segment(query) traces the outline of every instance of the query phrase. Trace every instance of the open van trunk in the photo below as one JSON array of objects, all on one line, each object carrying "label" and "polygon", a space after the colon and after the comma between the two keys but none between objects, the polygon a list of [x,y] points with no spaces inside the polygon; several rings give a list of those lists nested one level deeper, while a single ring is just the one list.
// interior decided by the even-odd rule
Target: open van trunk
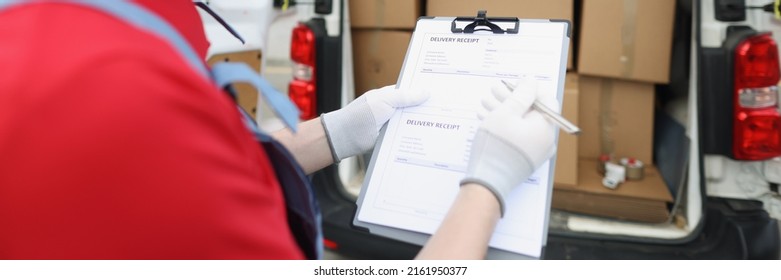
[{"label": "open van trunk", "polygon": [[[714,92],[730,86],[721,84],[729,79],[733,67],[726,59],[730,54],[726,47],[727,37],[712,42],[713,33],[725,33],[734,25],[763,28],[755,23],[757,17],[767,17],[760,11],[748,11],[748,20],[725,22],[715,19],[717,11],[723,1],[678,0],[676,7],[669,85],[656,85],[656,107],[653,132],[653,154],[654,162],[674,198],[668,205],[669,215],[664,221],[649,223],[602,217],[554,209],[551,213],[549,235],[543,258],[552,259],[779,259],[780,249],[778,218],[781,211],[768,213],[768,204],[778,201],[777,183],[764,180],[771,193],[775,185],[775,198],[762,198],[767,194],[753,196],[725,194],[724,189],[740,189],[744,186],[729,177],[745,165],[758,164],[762,167],[769,165],[759,161],[736,160],[713,151],[713,137],[732,137],[731,129],[728,135],[712,129],[724,126],[717,117],[715,103],[728,101],[714,101],[717,96]],[[370,154],[344,160],[339,164],[328,167],[312,176],[322,211],[327,248],[349,257],[384,259],[412,259],[420,247],[373,235],[351,225],[356,209],[355,201],[363,181]],[[313,6],[298,6],[302,26],[314,33],[317,62],[312,66],[315,74],[317,114],[337,109],[349,103],[356,95],[354,88],[352,37],[350,26],[350,6],[348,0],[333,0],[329,13],[316,13]],[[719,174],[713,175],[710,170],[719,162],[723,163]],[[574,1],[575,11],[581,10],[582,1]],[[574,18],[576,29],[581,17],[576,12]]]}]

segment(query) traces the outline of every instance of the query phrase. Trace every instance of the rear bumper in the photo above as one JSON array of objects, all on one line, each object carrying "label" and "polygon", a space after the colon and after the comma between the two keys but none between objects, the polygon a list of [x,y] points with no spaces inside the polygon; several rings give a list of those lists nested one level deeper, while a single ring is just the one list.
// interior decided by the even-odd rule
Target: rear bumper
[{"label": "rear bumper", "polygon": [[[549,235],[544,254],[544,259],[779,259],[781,250],[781,237],[777,220],[773,219],[764,211],[760,202],[743,200],[709,198],[706,203],[707,209],[703,229],[690,241],[679,244],[659,244],[650,239],[646,242],[614,241],[609,238],[579,237],[575,234],[561,235],[553,233]],[[420,249],[420,246],[373,235],[352,225],[356,209],[355,203],[340,192],[336,166],[331,166],[313,176],[313,180],[323,216],[324,237],[336,246],[331,249],[348,258],[363,259],[412,259]]]},{"label": "rear bumper", "polygon": [[699,234],[688,242],[679,244],[658,244],[635,242],[624,242],[594,239],[587,239],[549,235],[545,258],[550,259],[779,259],[779,253],[781,249],[778,221],[771,218],[762,208],[761,203],[755,201],[709,198],[706,206],[707,210],[703,227]]}]

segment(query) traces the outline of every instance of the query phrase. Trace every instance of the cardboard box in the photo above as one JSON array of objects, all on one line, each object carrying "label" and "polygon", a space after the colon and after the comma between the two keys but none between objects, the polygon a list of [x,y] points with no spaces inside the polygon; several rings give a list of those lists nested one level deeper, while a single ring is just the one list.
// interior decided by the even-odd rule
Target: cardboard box
[{"label": "cardboard box", "polygon": [[674,200],[658,171],[654,166],[646,166],[644,179],[637,181],[628,181],[621,184],[614,190],[604,187],[601,182],[603,177],[596,170],[597,160],[579,160],[580,177],[577,186],[569,186],[555,185],[552,199],[552,208],[579,213],[625,220],[650,223],[662,223],[668,220],[670,214],[667,205]]},{"label": "cardboard box", "polygon": [[[246,63],[251,68],[259,72],[261,67],[261,52],[252,50],[254,51],[242,51],[215,55],[209,58],[207,62],[210,66],[218,62],[239,62]],[[239,106],[254,117],[256,116],[258,103],[258,91],[251,85],[244,83],[234,84],[233,87],[236,93],[236,101]]]},{"label": "cardboard box", "polygon": [[[558,146],[556,157],[556,165],[554,175],[554,184],[561,185],[576,185],[578,177],[578,141],[577,136],[568,134],[563,132],[559,132]],[[564,93],[562,107],[562,115],[574,124],[578,125],[579,90],[578,75],[573,73],[568,73],[566,76]]]},{"label": "cardboard box", "polygon": [[602,0],[598,1],[583,1],[581,23],[579,27],[578,73],[598,76],[618,78],[657,83],[668,83],[669,76],[675,8],[676,0]]},{"label": "cardboard box", "polygon": [[635,82],[613,79],[592,77],[581,75],[579,79],[580,92],[579,125],[582,131],[578,138],[578,151],[581,158],[597,160],[601,154],[612,154],[615,158],[628,157],[633,157],[647,164],[652,164],[655,90],[653,84]]},{"label": "cardboard box", "polygon": [[357,95],[362,94],[369,90],[396,83],[403,63],[412,33],[403,31],[373,30],[353,30],[352,36],[353,40],[353,53],[355,80],[355,91]]},{"label": "cardboard box", "polygon": [[[534,0],[485,0],[481,1],[465,0],[427,0],[426,16],[445,16],[449,17],[466,16],[476,16],[478,10],[487,10],[487,17],[509,17],[545,19],[562,19],[569,20],[574,25],[573,17],[574,13],[574,0],[548,0],[544,1]],[[571,39],[568,58],[568,69],[573,69],[573,40]]]},{"label": "cardboard box", "polygon": [[349,2],[350,22],[352,28],[373,28],[396,29],[414,29],[417,20],[421,15],[421,0],[354,0]]}]

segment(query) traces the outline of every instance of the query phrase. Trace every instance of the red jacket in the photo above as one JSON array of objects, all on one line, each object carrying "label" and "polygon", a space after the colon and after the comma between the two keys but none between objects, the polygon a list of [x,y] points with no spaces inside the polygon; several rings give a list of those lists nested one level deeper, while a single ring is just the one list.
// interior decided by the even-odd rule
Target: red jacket
[{"label": "red jacket", "polygon": [[[288,229],[281,190],[264,152],[246,130],[232,101],[193,70],[167,42],[97,10],[66,4],[35,4],[0,11],[0,174],[0,259],[283,259],[303,257]],[[208,47],[199,17],[190,0],[136,0],[169,21],[203,57]]]}]

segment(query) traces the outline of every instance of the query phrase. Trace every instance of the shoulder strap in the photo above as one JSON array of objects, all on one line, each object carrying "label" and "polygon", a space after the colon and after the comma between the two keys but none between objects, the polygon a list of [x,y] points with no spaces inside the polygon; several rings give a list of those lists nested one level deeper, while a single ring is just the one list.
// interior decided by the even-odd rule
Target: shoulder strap
[{"label": "shoulder strap", "polygon": [[227,86],[233,83],[242,82],[250,84],[258,90],[276,113],[292,131],[296,131],[299,114],[298,108],[283,94],[279,92],[266,80],[259,76],[245,64],[239,63],[231,63],[226,62],[215,64],[212,68],[213,78],[218,86],[223,87]]}]

